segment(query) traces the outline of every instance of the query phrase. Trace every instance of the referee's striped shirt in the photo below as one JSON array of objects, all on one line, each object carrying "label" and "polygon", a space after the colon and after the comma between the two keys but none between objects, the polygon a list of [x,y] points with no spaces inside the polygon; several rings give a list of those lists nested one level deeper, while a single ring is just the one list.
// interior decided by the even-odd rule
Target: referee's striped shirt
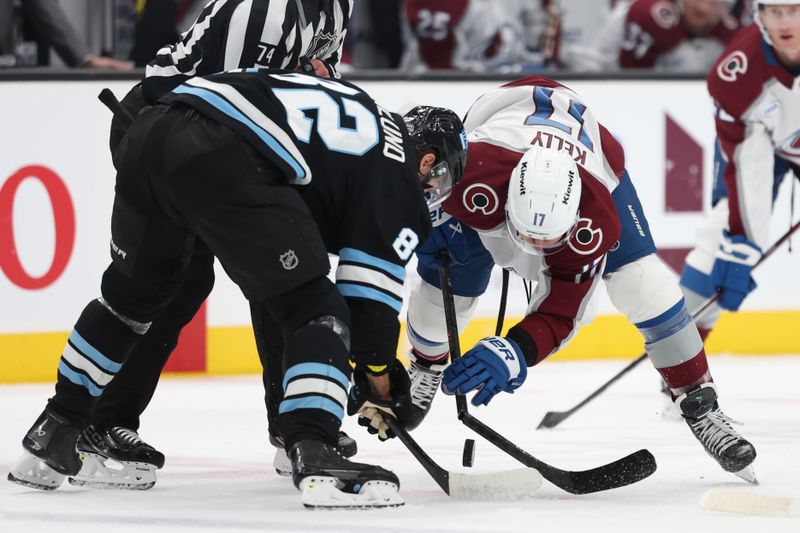
[{"label": "referee's striped shirt", "polygon": [[145,97],[152,102],[190,77],[206,75],[227,70],[257,66],[286,69],[296,69],[302,59],[319,59],[325,62],[332,77],[339,77],[337,68],[341,58],[341,50],[352,11],[352,0],[212,0],[201,12],[193,26],[183,34],[180,42],[162,48],[147,68],[142,85]]}]

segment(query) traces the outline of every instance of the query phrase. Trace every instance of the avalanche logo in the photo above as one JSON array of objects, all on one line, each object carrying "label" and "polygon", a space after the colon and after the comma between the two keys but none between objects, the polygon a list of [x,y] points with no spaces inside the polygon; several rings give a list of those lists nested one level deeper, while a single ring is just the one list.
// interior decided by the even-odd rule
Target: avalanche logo
[{"label": "avalanche logo", "polygon": [[789,158],[795,159],[800,158],[800,129],[780,143],[779,152]]},{"label": "avalanche logo", "polygon": [[654,4],[651,9],[651,14],[655,22],[661,27],[667,30],[677,25],[680,19],[680,17],[675,7],[674,3],[666,1],[661,1]]},{"label": "avalanche logo", "polygon": [[603,233],[601,228],[592,229],[592,220],[588,218],[580,218],[577,223],[575,231],[573,236],[568,243],[570,248],[576,253],[580,255],[591,255],[599,249],[603,239]]},{"label": "avalanche logo", "polygon": [[736,81],[739,76],[745,74],[748,68],[748,60],[746,55],[740,50],[736,50],[720,62],[717,68],[717,73],[720,78],[725,81],[730,82]]},{"label": "avalanche logo", "polygon": [[494,213],[498,210],[500,203],[496,192],[489,186],[481,183],[477,183],[466,188],[462,196],[462,200],[465,207],[468,211],[474,213],[479,212],[485,215],[490,215]]}]

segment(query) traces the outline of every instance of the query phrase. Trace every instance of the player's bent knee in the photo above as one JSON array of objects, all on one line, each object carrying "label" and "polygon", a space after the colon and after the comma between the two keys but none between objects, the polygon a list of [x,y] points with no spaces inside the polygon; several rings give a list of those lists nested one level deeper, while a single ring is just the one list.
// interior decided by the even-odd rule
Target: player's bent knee
[{"label": "player's bent knee", "polygon": [[349,338],[350,318],[350,312],[347,303],[331,281],[326,276],[321,276],[290,291],[268,301],[264,302],[264,306],[282,327],[284,335],[287,339],[295,332],[316,320],[320,320],[323,326],[338,324],[346,330]]},{"label": "player's bent knee", "polygon": [[[408,333],[409,340],[414,348],[425,355],[439,355],[447,349],[447,328],[444,316],[441,291],[423,280],[412,292],[412,296],[409,300],[409,306],[407,315]],[[478,298],[455,296],[454,300],[460,333],[465,329],[477,305]]]},{"label": "player's bent knee", "polygon": [[616,308],[627,316],[630,322],[637,324],[656,318],[669,310],[682,301],[683,296],[675,276],[656,254],[650,254],[621,267],[614,272],[604,277],[607,287],[609,298]]},{"label": "player's bent knee", "polygon": [[181,282],[179,278],[160,280],[150,280],[146,281],[133,279],[126,276],[112,263],[104,272],[101,284],[101,293],[103,299],[111,309],[123,316],[140,323],[150,323],[159,315],[175,296],[181,287]]}]

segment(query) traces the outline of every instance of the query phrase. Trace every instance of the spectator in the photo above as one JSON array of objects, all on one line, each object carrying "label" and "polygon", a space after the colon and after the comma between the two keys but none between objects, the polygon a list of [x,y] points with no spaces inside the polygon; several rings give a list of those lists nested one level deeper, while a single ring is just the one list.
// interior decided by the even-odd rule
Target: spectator
[{"label": "spectator", "polygon": [[537,2],[517,0],[407,0],[405,6],[409,46],[404,63],[406,68],[413,70],[438,69],[454,69],[478,72],[540,69],[554,62],[557,54],[558,18],[557,3],[553,0],[541,0]]},{"label": "spectator", "polygon": [[402,13],[404,0],[360,0],[354,4],[350,27],[345,45],[347,49],[343,51],[343,62],[352,64],[354,68],[382,68],[395,69],[400,66],[404,54]]},{"label": "spectator", "polygon": [[660,71],[707,72],[740,26],[740,22],[730,11],[734,4],[734,0],[635,0],[629,4],[623,3],[616,6],[609,17],[594,46],[594,57],[588,56],[574,65],[576,69],[595,71],[619,68],[653,68]]},{"label": "spectator", "polygon": [[565,67],[571,68],[577,64],[584,64],[588,61],[593,61],[596,55],[593,46],[614,7],[623,4],[629,4],[631,0],[593,0],[588,2],[584,0],[559,0],[562,35],[560,59]]},{"label": "spectator", "polygon": [[4,66],[32,66],[48,64],[46,50],[51,46],[63,61],[70,67],[122,70],[131,70],[132,64],[91,54],[77,32],[69,23],[63,10],[57,0],[0,0],[0,57],[5,58]]}]

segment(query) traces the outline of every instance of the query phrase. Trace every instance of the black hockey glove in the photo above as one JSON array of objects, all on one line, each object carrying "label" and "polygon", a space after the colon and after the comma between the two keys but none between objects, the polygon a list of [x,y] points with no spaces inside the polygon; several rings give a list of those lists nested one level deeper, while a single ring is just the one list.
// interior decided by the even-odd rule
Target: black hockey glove
[{"label": "black hockey glove", "polygon": [[349,392],[347,409],[348,415],[358,414],[358,425],[365,426],[370,434],[377,434],[380,440],[384,441],[396,436],[383,419],[384,414],[395,417],[402,427],[406,427],[411,417],[410,379],[404,366],[398,361],[394,361],[388,373],[390,384],[390,400],[386,401],[375,398],[370,387],[368,375],[368,370],[358,367],[353,371],[353,382]]}]

